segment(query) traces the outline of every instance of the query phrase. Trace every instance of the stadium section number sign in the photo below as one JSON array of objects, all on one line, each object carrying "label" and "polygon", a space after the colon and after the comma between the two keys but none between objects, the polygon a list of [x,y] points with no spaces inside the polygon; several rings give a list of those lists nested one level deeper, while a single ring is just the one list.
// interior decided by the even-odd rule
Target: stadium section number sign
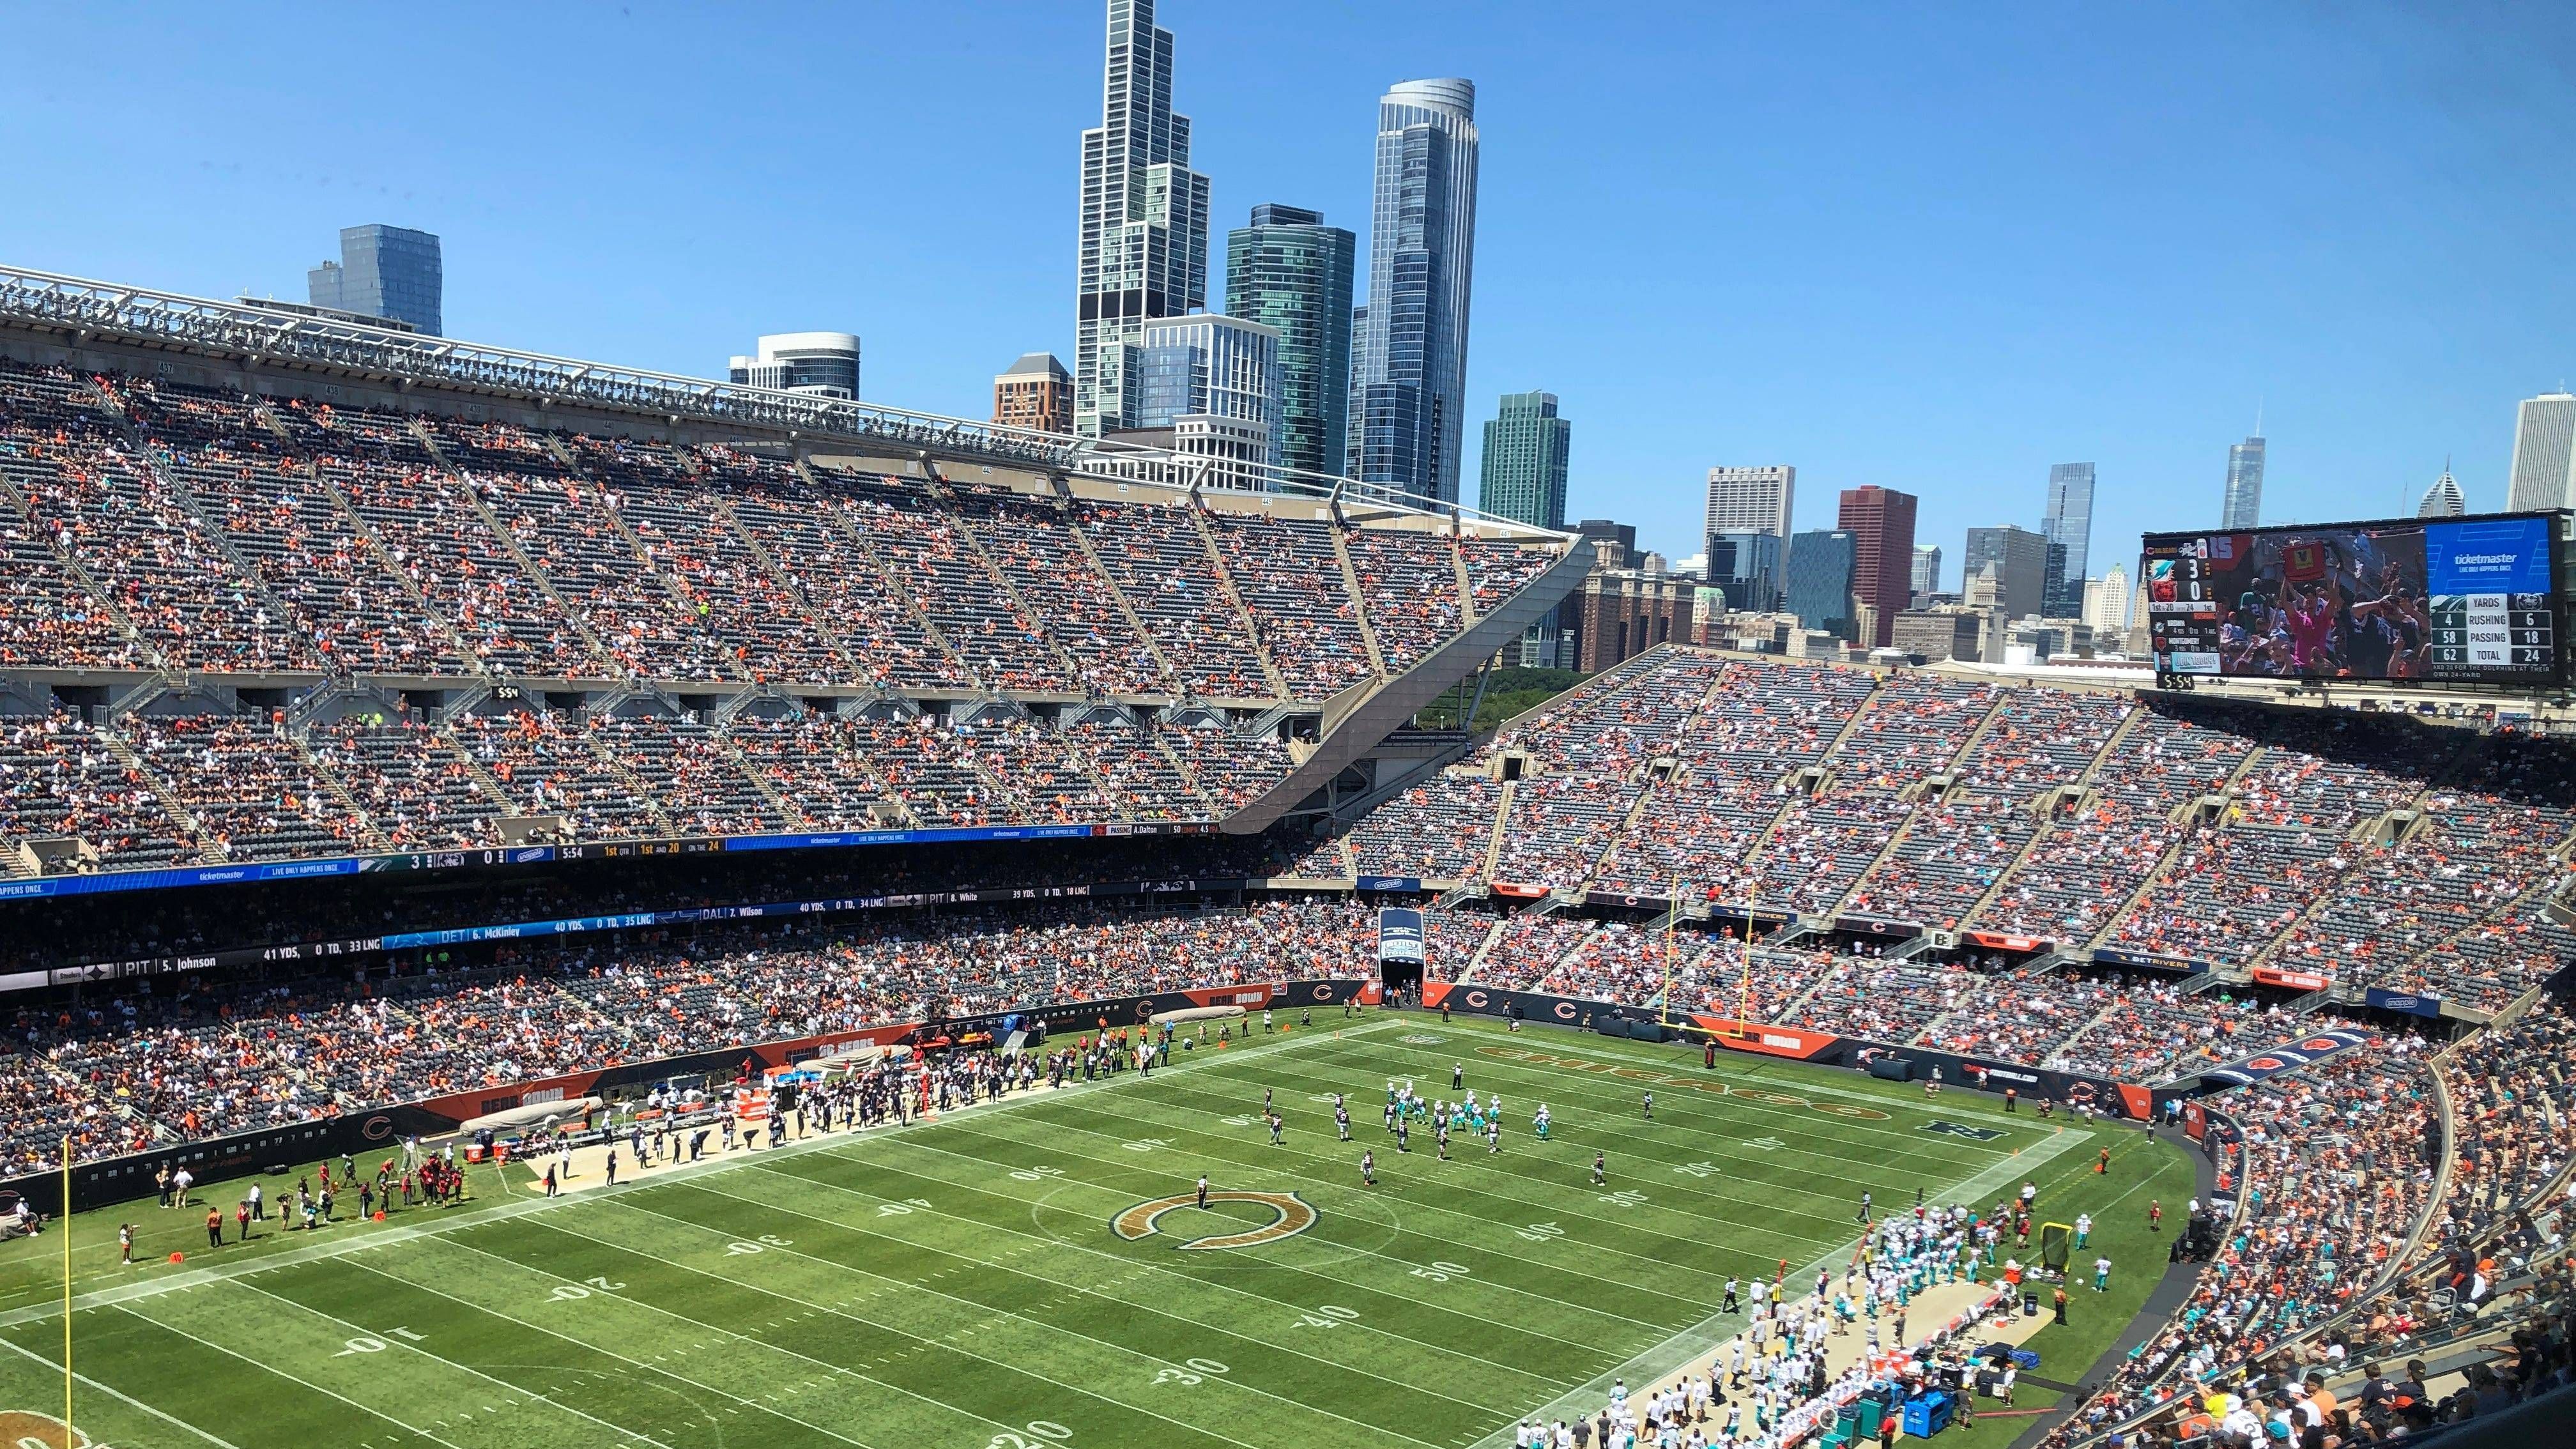
[{"label": "stadium section number sign", "polygon": [[2141,566],[2156,670],[2163,675],[2322,678],[2537,685],[2560,677],[2555,546],[2558,514],[2512,514],[2450,520],[2411,520],[2287,527],[2224,533],[2147,535]]},{"label": "stadium section number sign", "polygon": [[[1245,1248],[1278,1241],[1305,1231],[1318,1220],[1318,1212],[1292,1192],[1226,1190],[1207,1193],[1209,1204],[1242,1202],[1268,1206],[1274,1215],[1268,1223],[1249,1229],[1212,1235],[1175,1245],[1185,1251]],[[1113,1218],[1112,1229],[1122,1239],[1134,1241],[1159,1233],[1158,1220],[1175,1209],[1195,1209],[1195,1193],[1183,1193],[1135,1204]]]}]

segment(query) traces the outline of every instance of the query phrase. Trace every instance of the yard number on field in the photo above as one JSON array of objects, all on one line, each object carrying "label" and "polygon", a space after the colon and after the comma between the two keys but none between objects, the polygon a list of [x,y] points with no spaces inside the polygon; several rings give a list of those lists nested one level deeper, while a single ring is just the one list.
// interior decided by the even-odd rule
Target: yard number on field
[{"label": "yard number on field", "polygon": [[1704,1160],[1675,1166],[1673,1171],[1678,1174],[1683,1174],[1702,1179],[1717,1175],[1718,1169],[1715,1164]]},{"label": "yard number on field", "polygon": [[878,1205],[877,1216],[891,1216],[908,1214],[918,1210],[925,1210],[933,1207],[928,1199],[913,1198],[904,1200],[883,1202]]},{"label": "yard number on field", "polygon": [[1552,1222],[1542,1222],[1529,1225],[1515,1231],[1518,1237],[1531,1242],[1542,1242],[1565,1236],[1564,1230]]},{"label": "yard number on field", "polygon": [[597,1292],[620,1292],[627,1286],[622,1282],[611,1281],[604,1276],[594,1276],[579,1284],[571,1283],[559,1284],[553,1287],[548,1295],[551,1301],[573,1301],[590,1298]]},{"label": "yard number on field", "polygon": [[[384,1338],[362,1335],[347,1340],[344,1348],[332,1356],[338,1357],[380,1352],[389,1347]],[[400,1339],[408,1343],[417,1344],[423,1341],[422,1336],[404,1327],[396,1327],[385,1330],[387,1336]]]},{"label": "yard number on field", "polygon": [[1780,1139],[1766,1136],[1761,1138],[1744,1140],[1742,1145],[1765,1151],[1775,1151],[1784,1145]]},{"label": "yard number on field", "polygon": [[1033,1421],[1024,1426],[1026,1433],[1005,1432],[994,1435],[987,1445],[987,1449],[1043,1449],[1043,1445],[1064,1443],[1070,1439],[1072,1432],[1068,1427],[1049,1421]]},{"label": "yard number on field", "polygon": [[[763,1234],[755,1241],[737,1241],[726,1244],[727,1255],[740,1256],[758,1254],[770,1248],[785,1248],[792,1245],[791,1239],[772,1234]],[[902,1211],[911,1211],[908,1207]]]},{"label": "yard number on field", "polygon": [[1191,1386],[1201,1384],[1206,1376],[1227,1374],[1230,1370],[1226,1364],[1210,1359],[1196,1357],[1185,1360],[1183,1367],[1166,1367],[1159,1370],[1154,1380],[1155,1385],[1172,1384]]},{"label": "yard number on field", "polygon": [[1026,1182],[1035,1182],[1054,1177],[1064,1176],[1064,1170],[1059,1166],[1043,1165],[1028,1168],[1016,1169],[1010,1172],[1009,1176],[1014,1179]]},{"label": "yard number on field", "polygon": [[1301,1314],[1296,1321],[1296,1326],[1324,1329],[1334,1328],[1345,1322],[1357,1320],[1360,1316],[1357,1310],[1338,1305],[1320,1305],[1311,1312]]},{"label": "yard number on field", "polygon": [[1637,1189],[1625,1189],[1611,1193],[1599,1195],[1597,1200],[1605,1204],[1622,1207],[1633,1207],[1645,1205],[1647,1199],[1646,1194]]},{"label": "yard number on field", "polygon": [[1436,1261],[1428,1265],[1415,1267],[1409,1275],[1435,1282],[1448,1282],[1457,1277],[1471,1276],[1471,1269],[1464,1265],[1443,1261]]},{"label": "yard number on field", "polygon": [[1134,1140],[1123,1143],[1122,1147],[1127,1151],[1143,1153],[1155,1151],[1172,1143],[1173,1139],[1155,1137]]}]

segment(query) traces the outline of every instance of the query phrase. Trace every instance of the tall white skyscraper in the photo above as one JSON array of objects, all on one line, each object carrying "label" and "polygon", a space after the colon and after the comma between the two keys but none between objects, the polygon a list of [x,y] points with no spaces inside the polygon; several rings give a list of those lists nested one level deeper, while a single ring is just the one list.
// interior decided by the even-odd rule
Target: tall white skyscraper
[{"label": "tall white skyscraper", "polygon": [[2519,403],[2507,509],[2517,511],[2576,507],[2576,395],[2561,391],[2527,399]]},{"label": "tall white skyscraper", "polygon": [[2132,618],[2131,589],[2125,565],[2115,563],[2099,578],[2086,581],[2083,588],[2082,621],[2094,628],[2097,648],[2119,648],[2117,640],[2125,637]]},{"label": "tall white skyscraper", "polygon": [[1263,324],[1215,314],[1200,313],[1182,317],[1149,320],[1139,328],[1137,381],[1131,411],[1138,429],[1174,428],[1177,419],[1193,415],[1215,417],[1246,425],[1266,441],[1259,462],[1276,464],[1281,420],[1281,363],[1279,330]]},{"label": "tall white skyscraper", "polygon": [[1773,533],[1787,540],[1793,514],[1795,467],[1787,464],[1738,467],[1722,466],[1708,469],[1705,534],[1750,530]]},{"label": "tall white skyscraper", "polygon": [[1368,296],[1354,316],[1350,470],[1354,478],[1445,501],[1458,501],[1479,150],[1472,81],[1446,78],[1400,82],[1381,98],[1376,150]]},{"label": "tall white skyscraper", "polygon": [[1189,168],[1190,122],[1171,110],[1173,36],[1153,25],[1153,0],[1109,0],[1102,126],[1083,132],[1074,410],[1076,432],[1087,436],[1133,426],[1138,329],[1148,319],[1183,315],[1206,304],[1209,179]]},{"label": "tall white skyscraper", "polygon": [[2464,492],[2447,467],[2422,496],[2417,513],[2418,518],[2443,518],[2463,516],[2467,510]]},{"label": "tall white skyscraper", "polygon": [[1943,552],[1938,546],[1917,544],[1914,549],[1911,592],[1919,605],[1924,596],[1940,592],[1940,584]]},{"label": "tall white skyscraper", "polygon": [[2220,526],[2227,529],[2250,529],[2258,526],[2266,455],[2266,440],[2258,434],[2230,447],[2226,484]]}]

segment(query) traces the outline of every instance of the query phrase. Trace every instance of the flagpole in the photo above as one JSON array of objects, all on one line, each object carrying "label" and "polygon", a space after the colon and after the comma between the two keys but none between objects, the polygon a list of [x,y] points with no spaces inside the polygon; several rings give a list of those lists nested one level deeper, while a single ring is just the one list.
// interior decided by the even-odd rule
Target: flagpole
[{"label": "flagpole", "polygon": [[71,1137],[66,1133],[61,1140],[62,1167],[59,1227],[63,1241],[64,1394],[64,1449],[69,1449],[72,1442],[74,1376],[72,1362],[73,1340],[72,1302],[73,1298]]}]

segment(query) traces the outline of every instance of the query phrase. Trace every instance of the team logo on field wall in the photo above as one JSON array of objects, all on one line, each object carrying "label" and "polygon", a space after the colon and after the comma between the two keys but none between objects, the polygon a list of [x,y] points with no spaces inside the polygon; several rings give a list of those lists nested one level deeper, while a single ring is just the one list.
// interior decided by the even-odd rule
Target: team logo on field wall
[{"label": "team logo on field wall", "polygon": [[92,1441],[87,1434],[75,1428],[66,1432],[62,1420],[51,1415],[19,1410],[0,1410],[0,1449],[90,1449]]},{"label": "team logo on field wall", "polygon": [[[1181,1250],[1237,1249],[1272,1243],[1305,1231],[1318,1220],[1318,1212],[1292,1192],[1226,1190],[1208,1192],[1208,1202],[1251,1202],[1269,1206],[1275,1215],[1271,1222],[1255,1228],[1205,1237],[1176,1245]],[[1173,1209],[1194,1207],[1195,1194],[1181,1193],[1136,1204],[1120,1212],[1112,1221],[1113,1231],[1121,1238],[1133,1242],[1158,1233],[1157,1220]]]}]

